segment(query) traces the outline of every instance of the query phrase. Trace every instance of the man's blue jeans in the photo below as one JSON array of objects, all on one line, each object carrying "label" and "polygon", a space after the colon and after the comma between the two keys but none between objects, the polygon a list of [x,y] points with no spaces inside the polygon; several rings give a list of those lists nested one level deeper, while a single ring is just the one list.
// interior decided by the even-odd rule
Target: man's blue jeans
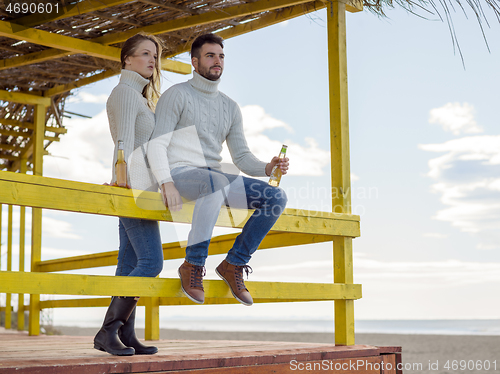
[{"label": "man's blue jeans", "polygon": [[176,188],[182,197],[195,202],[191,230],[188,237],[188,243],[186,249],[186,261],[193,265],[204,266],[212,233],[222,206],[226,205],[232,208],[249,209],[256,209],[252,215],[245,224],[241,233],[236,239],[225,260],[233,265],[240,266],[246,265],[264,238],[282,213],[287,203],[286,193],[280,187],[273,187],[263,181],[246,177],[225,173],[209,168],[197,168],[188,166],[171,169],[171,175]]},{"label": "man's blue jeans", "polygon": [[119,234],[120,244],[118,256],[118,263],[115,275],[123,276],[156,277],[161,271],[163,267],[163,253],[158,222],[150,220],[119,217]]}]

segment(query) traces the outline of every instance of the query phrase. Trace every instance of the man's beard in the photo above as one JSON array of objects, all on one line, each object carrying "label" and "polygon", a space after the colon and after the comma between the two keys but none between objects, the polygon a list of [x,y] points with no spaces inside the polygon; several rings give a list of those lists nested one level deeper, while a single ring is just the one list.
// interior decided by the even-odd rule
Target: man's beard
[{"label": "man's beard", "polygon": [[200,71],[200,75],[209,80],[214,81],[218,80],[221,77],[222,73],[222,67],[219,73],[220,74],[215,73],[211,73],[210,70],[212,68],[216,66],[213,66],[205,70],[199,69]]}]

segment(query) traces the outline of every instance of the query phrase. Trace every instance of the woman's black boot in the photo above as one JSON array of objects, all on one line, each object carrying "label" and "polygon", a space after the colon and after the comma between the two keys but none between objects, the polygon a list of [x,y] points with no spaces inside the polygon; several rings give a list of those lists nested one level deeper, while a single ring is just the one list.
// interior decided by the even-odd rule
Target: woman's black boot
[{"label": "woman's black boot", "polygon": [[113,297],[104,319],[103,325],[97,334],[94,339],[94,348],[114,355],[125,356],[134,355],[135,351],[134,348],[125,346],[120,340],[118,336],[118,332],[121,327],[125,325],[131,314],[135,308],[137,301],[134,297]]},{"label": "woman's black boot", "polygon": [[118,335],[123,344],[127,346],[135,349],[135,354],[140,354],[147,355],[154,354],[158,352],[158,348],[154,346],[146,346],[141,343],[137,338],[135,332],[135,320],[136,310],[135,307],[130,316],[125,324],[118,330]]}]

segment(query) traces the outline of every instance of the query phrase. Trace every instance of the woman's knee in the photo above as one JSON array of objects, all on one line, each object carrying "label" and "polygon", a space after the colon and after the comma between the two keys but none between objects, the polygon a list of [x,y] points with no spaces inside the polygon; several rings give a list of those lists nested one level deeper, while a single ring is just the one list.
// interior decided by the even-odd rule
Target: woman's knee
[{"label": "woman's knee", "polygon": [[161,272],[163,268],[163,261],[155,262],[157,261],[146,264],[139,264],[139,266],[144,277],[154,277],[158,276]]}]

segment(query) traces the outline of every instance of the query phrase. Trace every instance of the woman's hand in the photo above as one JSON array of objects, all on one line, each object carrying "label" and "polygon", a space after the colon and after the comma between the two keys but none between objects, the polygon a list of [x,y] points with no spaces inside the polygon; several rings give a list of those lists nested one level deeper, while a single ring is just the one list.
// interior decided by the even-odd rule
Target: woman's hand
[{"label": "woman's hand", "polygon": [[289,159],[286,157],[280,160],[278,156],[274,156],[271,162],[266,165],[265,171],[268,177],[269,175],[270,177],[273,167],[274,169],[274,166],[279,164],[279,166],[283,175],[286,174],[289,166]]},{"label": "woman's hand", "polygon": [[178,191],[175,187],[173,182],[168,182],[161,185],[161,189],[164,205],[171,211],[177,212],[181,210],[183,204],[182,199]]},{"label": "woman's hand", "polygon": [[[120,187],[122,186],[118,186],[116,182],[112,184],[107,183],[103,183],[103,185],[107,186]],[[126,187],[121,187],[124,188],[131,189],[131,188],[127,183]]]}]

